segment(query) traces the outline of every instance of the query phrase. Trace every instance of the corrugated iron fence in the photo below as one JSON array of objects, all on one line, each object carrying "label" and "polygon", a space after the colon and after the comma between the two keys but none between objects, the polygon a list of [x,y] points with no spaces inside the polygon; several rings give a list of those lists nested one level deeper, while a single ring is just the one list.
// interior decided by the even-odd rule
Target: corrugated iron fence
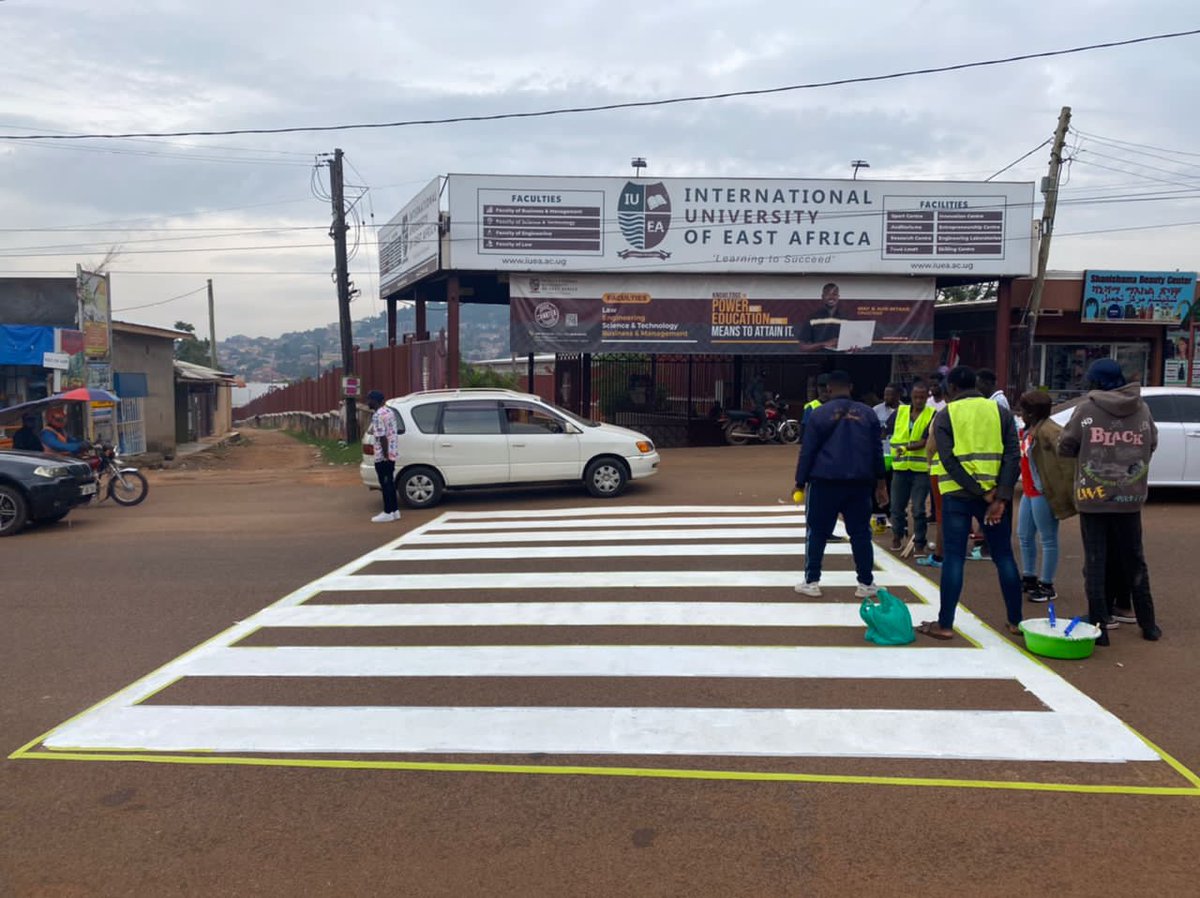
[{"label": "corrugated iron fence", "polygon": [[[414,391],[443,388],[447,383],[445,338],[443,334],[437,339],[355,351],[355,369],[361,380],[361,395],[378,388],[389,398],[401,396]],[[342,401],[342,367],[337,367],[326,372],[319,378],[309,378],[272,391],[234,410],[234,419],[243,420],[258,415],[292,412],[326,413],[337,409]]]}]

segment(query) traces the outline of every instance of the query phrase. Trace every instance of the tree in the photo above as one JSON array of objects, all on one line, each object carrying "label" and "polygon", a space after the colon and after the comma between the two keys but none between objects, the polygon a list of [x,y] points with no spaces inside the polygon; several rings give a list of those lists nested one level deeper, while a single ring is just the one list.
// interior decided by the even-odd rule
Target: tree
[{"label": "tree", "polygon": [[997,297],[998,283],[993,281],[984,283],[961,286],[948,287],[938,290],[936,298],[937,302],[946,304],[970,301],[995,299]]},{"label": "tree", "polygon": [[519,389],[520,381],[519,375],[511,374],[505,374],[485,368],[477,368],[468,364],[465,360],[460,360],[459,371],[460,375],[459,382],[462,387],[475,388],[496,388]]},{"label": "tree", "polygon": [[174,359],[206,367],[211,366],[211,353],[209,339],[200,340],[195,337],[195,326],[189,323],[181,321],[175,321],[174,330],[186,332],[194,336],[187,338],[179,338],[174,343]]}]

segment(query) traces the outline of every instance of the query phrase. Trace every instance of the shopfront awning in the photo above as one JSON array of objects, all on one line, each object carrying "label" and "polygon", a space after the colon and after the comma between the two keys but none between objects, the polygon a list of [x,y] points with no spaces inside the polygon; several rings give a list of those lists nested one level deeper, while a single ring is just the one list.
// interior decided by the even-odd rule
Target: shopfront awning
[{"label": "shopfront awning", "polygon": [[33,325],[0,325],[0,365],[13,365],[42,367],[46,353],[53,353],[55,349],[55,336],[53,327]]}]

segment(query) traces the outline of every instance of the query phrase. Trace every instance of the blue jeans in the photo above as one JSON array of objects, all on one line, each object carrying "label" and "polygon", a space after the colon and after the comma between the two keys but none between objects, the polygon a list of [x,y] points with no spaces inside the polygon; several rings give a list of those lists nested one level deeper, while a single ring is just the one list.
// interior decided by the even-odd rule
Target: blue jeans
[{"label": "blue jeans", "polygon": [[832,534],[838,515],[842,515],[851,544],[858,582],[867,585],[873,584],[873,544],[870,527],[874,489],[873,481],[812,480],[808,485],[806,519],[807,530],[805,580],[811,583],[820,581],[823,557],[828,539]]},{"label": "blue jeans", "polygon": [[1018,511],[1018,537],[1021,553],[1022,573],[1027,576],[1035,576],[1037,556],[1037,543],[1040,542],[1042,551],[1041,582],[1050,584],[1054,582],[1058,561],[1058,521],[1052,512],[1045,496],[1028,497],[1023,496]]},{"label": "blue jeans", "polygon": [[907,535],[907,509],[911,499],[912,508],[914,541],[918,547],[923,547],[927,542],[927,529],[928,517],[926,509],[930,491],[930,478],[927,472],[901,471],[893,471],[891,491],[891,524],[894,535],[900,540]]},{"label": "blue jeans", "polygon": [[[982,498],[968,497],[959,490],[943,496],[941,525],[943,564],[940,588],[939,626],[945,629],[952,628],[956,610],[962,590],[966,551],[973,518],[984,520],[988,505]],[[1006,508],[1003,516],[997,524],[983,524],[983,531],[998,577],[1006,608],[1008,623],[1016,625],[1022,620],[1022,587],[1011,543],[1012,512],[1010,503]]]}]

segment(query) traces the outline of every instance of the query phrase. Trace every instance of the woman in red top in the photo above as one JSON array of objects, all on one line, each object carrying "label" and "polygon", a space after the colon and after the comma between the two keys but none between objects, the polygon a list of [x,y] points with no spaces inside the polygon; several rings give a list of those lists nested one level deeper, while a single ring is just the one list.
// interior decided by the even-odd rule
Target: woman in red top
[{"label": "woman in red top", "polygon": [[[1021,396],[1020,409],[1024,424],[1020,434],[1022,496],[1018,512],[1018,538],[1021,556],[1023,590],[1031,602],[1044,602],[1056,598],[1054,581],[1058,560],[1058,521],[1043,490],[1042,476],[1035,461],[1033,449],[1037,429],[1048,423],[1051,407],[1050,397],[1044,392],[1031,391]],[[1040,576],[1037,571],[1037,549],[1040,542],[1042,557]]]}]

